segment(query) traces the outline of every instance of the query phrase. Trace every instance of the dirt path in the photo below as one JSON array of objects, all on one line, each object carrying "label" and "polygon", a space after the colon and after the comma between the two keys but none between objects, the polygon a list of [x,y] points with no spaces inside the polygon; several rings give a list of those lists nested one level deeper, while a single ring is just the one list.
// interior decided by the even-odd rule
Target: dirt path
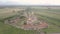
[{"label": "dirt path", "polygon": [[60,33],[48,33],[51,34],[60,34]]}]

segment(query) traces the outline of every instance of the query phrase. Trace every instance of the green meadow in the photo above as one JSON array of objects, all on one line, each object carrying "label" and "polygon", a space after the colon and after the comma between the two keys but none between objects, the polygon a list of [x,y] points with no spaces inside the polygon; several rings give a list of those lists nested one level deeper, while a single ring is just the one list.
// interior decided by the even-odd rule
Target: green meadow
[{"label": "green meadow", "polygon": [[[60,9],[39,9],[41,8],[37,9],[35,10],[37,11],[33,10],[36,14],[36,16],[40,19],[45,20],[48,24],[48,28],[46,29],[41,30],[44,31],[48,33],[55,32],[60,32]],[[36,34],[36,32],[39,33],[37,31],[31,30],[23,30],[12,26],[7,24],[4,24],[4,20],[7,19],[8,19],[18,14],[16,13],[18,12],[12,12],[9,8],[8,10],[6,9],[0,9],[0,34]]]}]

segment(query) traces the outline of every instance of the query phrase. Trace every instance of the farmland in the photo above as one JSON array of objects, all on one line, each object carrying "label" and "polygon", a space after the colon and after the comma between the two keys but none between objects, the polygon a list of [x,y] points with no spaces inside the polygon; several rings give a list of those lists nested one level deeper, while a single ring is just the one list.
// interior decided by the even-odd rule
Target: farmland
[{"label": "farmland", "polygon": [[[58,9],[50,9],[40,8],[36,8],[36,7],[33,9],[31,10],[36,13],[36,15],[38,18],[43,20],[47,22],[49,27],[48,28],[43,30],[43,31],[47,32],[47,34],[49,33],[60,32],[60,9],[56,8]],[[17,28],[7,24],[4,24],[4,21],[3,23],[4,19],[11,17],[12,16],[18,15],[17,14],[17,12],[23,9],[15,8],[2,8],[4,9],[0,9],[0,34],[35,34],[36,31],[32,30],[25,30]],[[13,12],[14,9],[15,12]],[[47,6],[47,8],[48,8],[48,7]]]},{"label": "farmland", "polygon": [[0,34],[29,34],[27,33],[32,34],[33,34],[37,31],[31,30],[33,31],[29,30],[30,31],[20,29],[9,25],[8,24],[4,24],[4,19],[8,19],[6,18],[10,19],[9,18],[14,16],[17,15],[17,12],[13,13],[14,12],[10,11],[10,8],[8,12],[8,9],[2,9],[0,13]]},{"label": "farmland", "polygon": [[40,13],[38,14],[40,18],[41,19],[42,19],[48,22],[49,26],[49,28],[44,31],[48,30],[46,31],[49,32],[60,32],[60,28],[59,30],[60,26],[60,10],[58,9],[49,9],[45,10],[41,10],[35,13]]}]

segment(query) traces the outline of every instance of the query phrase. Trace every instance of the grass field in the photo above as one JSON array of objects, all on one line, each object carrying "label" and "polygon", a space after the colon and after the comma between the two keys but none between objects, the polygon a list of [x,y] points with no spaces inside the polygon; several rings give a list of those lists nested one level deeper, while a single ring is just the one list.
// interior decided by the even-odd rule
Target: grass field
[{"label": "grass field", "polygon": [[[42,20],[48,21],[46,22],[50,25],[49,26],[48,28],[43,30],[44,31],[48,32],[46,33],[55,32],[60,32],[60,10],[56,9],[39,9],[39,11],[34,11],[36,12],[39,19],[44,19]],[[32,30],[24,31],[26,30],[19,29],[15,27],[11,26],[7,24],[5,24],[2,22],[1,21],[2,20],[11,16],[13,16],[17,14],[16,11],[14,14],[12,11],[5,9],[0,9],[0,29],[0,34],[35,34],[36,31]]]},{"label": "grass field", "polygon": [[37,31],[31,30],[27,30],[29,31],[25,30],[19,29],[10,25],[6,24],[3,24],[5,23],[1,21],[5,21],[3,20],[11,17],[12,17],[18,13],[15,12],[14,14],[12,11],[8,11],[6,10],[5,12],[5,9],[1,9],[3,10],[0,10],[0,34],[33,34]]},{"label": "grass field", "polygon": [[60,32],[60,10],[57,9],[53,10],[55,9],[51,10],[43,10],[35,12],[38,13],[39,17],[38,15],[39,18],[44,20],[48,22],[49,26],[49,28],[44,31],[47,31],[47,33],[52,32]]}]

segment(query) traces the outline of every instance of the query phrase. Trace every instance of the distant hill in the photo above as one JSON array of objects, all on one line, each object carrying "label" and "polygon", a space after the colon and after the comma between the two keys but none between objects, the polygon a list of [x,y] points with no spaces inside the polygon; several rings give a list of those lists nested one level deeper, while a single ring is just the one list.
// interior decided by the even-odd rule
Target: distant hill
[{"label": "distant hill", "polygon": [[60,8],[60,6],[56,5],[4,5],[6,4],[2,5],[0,3],[0,8],[6,8],[7,7],[11,8],[15,7],[13,8],[18,7],[45,7],[52,8],[50,7],[55,8]]}]

